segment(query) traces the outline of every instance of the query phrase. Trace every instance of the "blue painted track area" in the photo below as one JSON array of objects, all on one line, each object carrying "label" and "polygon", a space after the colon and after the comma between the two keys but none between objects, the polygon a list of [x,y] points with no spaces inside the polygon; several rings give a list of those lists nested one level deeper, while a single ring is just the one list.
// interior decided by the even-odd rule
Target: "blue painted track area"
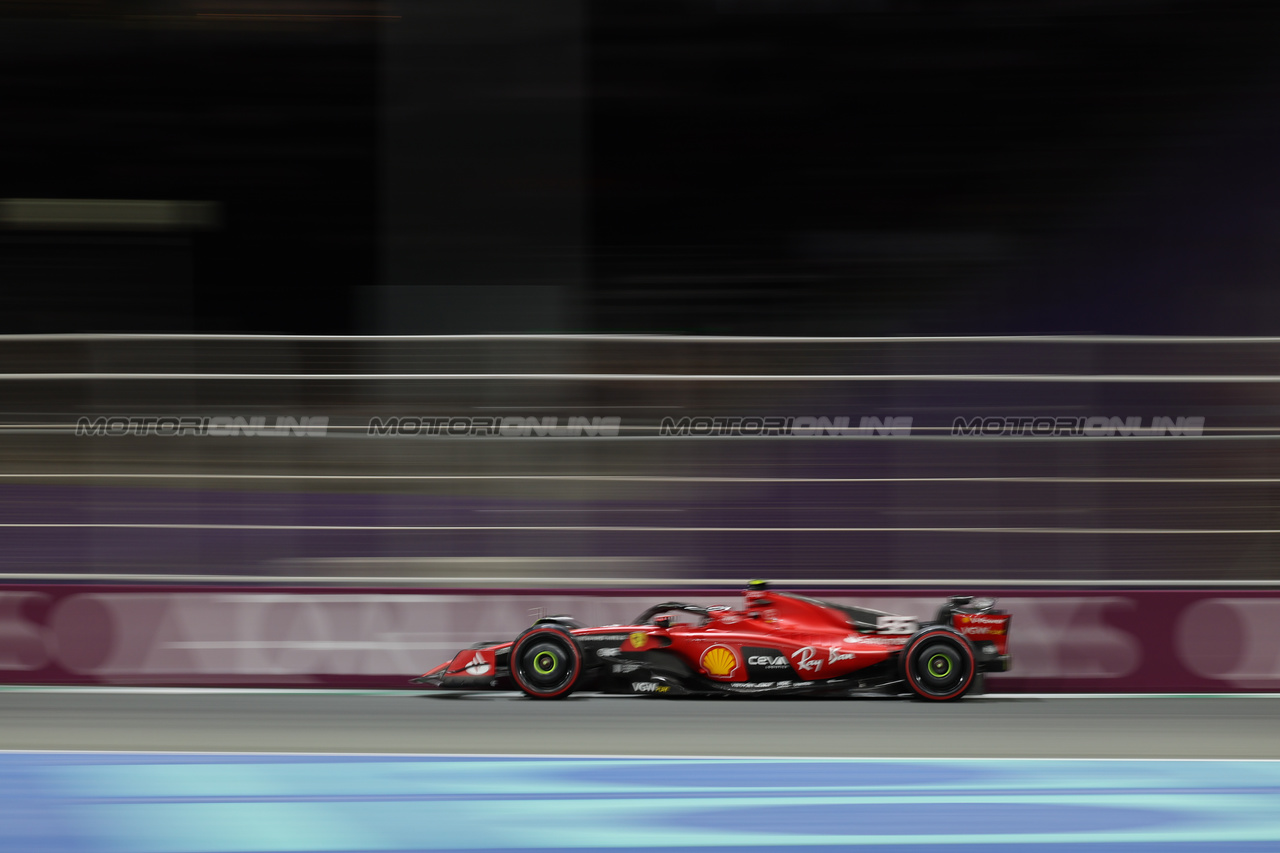
[{"label": "blue painted track area", "polygon": [[0,754],[0,850],[32,853],[263,853],[267,851],[574,850],[695,851],[832,849],[934,851],[953,845],[984,851],[1280,851],[1280,762],[1207,761],[654,759],[16,752]]}]

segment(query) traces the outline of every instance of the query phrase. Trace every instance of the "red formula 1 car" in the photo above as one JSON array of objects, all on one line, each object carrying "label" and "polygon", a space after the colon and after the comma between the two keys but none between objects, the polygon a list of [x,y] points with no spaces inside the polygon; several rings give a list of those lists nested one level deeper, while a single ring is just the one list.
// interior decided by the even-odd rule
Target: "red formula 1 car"
[{"label": "red formula 1 car", "polygon": [[[656,695],[904,694],[937,701],[957,699],[980,686],[983,672],[1009,670],[1008,637],[1010,615],[995,608],[995,600],[958,596],[947,599],[932,622],[919,623],[914,618],[831,603],[770,589],[764,581],[751,581],[741,610],[668,602],[650,607],[631,624],[589,628],[564,615],[542,618],[511,642],[481,643],[412,681],[436,689],[473,691],[517,688],[532,698],[558,699],[578,690]],[[698,624],[679,621],[681,616],[692,616]]]}]

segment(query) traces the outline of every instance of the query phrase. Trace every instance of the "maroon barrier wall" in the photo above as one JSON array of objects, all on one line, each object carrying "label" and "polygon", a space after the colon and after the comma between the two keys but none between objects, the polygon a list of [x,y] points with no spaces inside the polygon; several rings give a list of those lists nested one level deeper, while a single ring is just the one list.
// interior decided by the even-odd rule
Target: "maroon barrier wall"
[{"label": "maroon barrier wall", "polygon": [[[314,588],[11,585],[0,588],[0,682],[10,684],[145,685],[412,688],[406,680],[451,657],[456,649],[478,641],[509,639],[542,613],[571,613],[594,624],[626,623],[651,602],[674,599],[706,604],[736,602],[735,591],[529,591]],[[991,692],[1251,692],[1280,690],[1280,591],[1207,590],[1023,591],[990,591],[1014,617],[1010,633],[1015,670],[989,678]],[[820,591],[808,594],[928,618],[950,591]]]}]

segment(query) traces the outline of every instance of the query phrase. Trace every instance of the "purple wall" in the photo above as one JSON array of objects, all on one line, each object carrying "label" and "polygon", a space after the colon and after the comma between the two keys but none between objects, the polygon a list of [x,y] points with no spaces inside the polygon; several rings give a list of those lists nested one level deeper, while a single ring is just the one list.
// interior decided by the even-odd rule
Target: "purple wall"
[{"label": "purple wall", "polygon": [[[597,624],[624,623],[650,603],[673,598],[703,603],[735,603],[737,593],[700,591],[446,591],[316,588],[11,585],[0,588],[0,682],[11,684],[78,684],[408,688],[407,679],[449,658],[458,647],[478,641],[510,639],[540,613],[571,613]],[[1014,615],[1011,633],[1015,670],[989,679],[992,692],[1248,692],[1280,690],[1280,592],[1234,591],[989,591]],[[849,595],[847,590],[813,594],[923,617],[931,614],[945,595],[956,591],[878,591]]]}]

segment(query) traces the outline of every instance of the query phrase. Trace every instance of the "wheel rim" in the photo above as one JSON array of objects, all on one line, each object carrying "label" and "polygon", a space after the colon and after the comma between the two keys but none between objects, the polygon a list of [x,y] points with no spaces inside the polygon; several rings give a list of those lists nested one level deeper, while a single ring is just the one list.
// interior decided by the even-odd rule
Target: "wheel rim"
[{"label": "wheel rim", "polygon": [[926,645],[912,654],[911,667],[912,680],[919,691],[928,696],[945,697],[955,693],[963,688],[968,677],[963,651],[953,642],[946,640],[940,640]]},{"label": "wheel rim", "polygon": [[528,692],[539,694],[555,694],[572,682],[575,676],[574,655],[564,640],[553,635],[533,638],[526,647],[519,650],[517,665],[521,681]]}]

